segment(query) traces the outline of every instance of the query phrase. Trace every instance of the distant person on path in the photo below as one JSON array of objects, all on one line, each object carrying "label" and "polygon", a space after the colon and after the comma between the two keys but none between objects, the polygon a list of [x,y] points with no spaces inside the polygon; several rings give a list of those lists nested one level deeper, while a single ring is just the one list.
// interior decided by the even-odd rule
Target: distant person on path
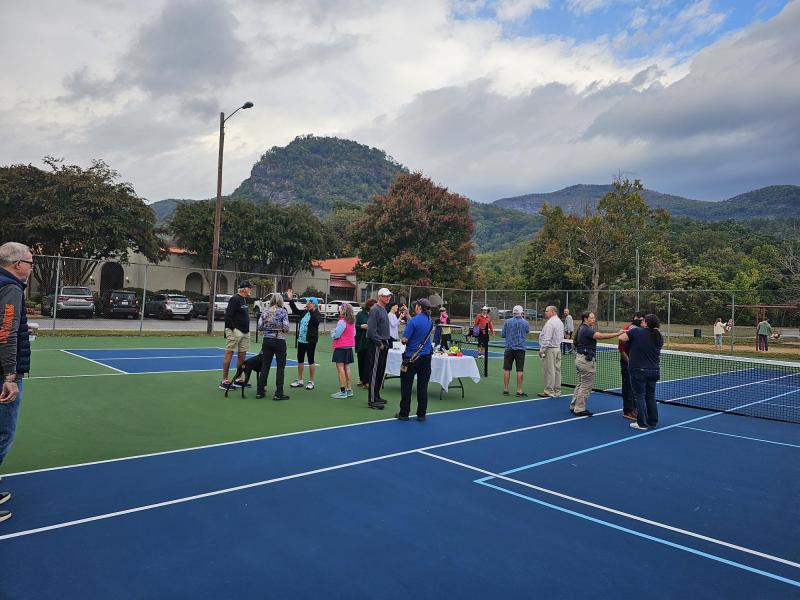
[{"label": "distant person on path", "polygon": [[358,368],[359,378],[358,387],[365,389],[368,387],[370,362],[368,351],[367,337],[368,322],[370,309],[375,305],[376,300],[371,298],[364,303],[361,310],[356,316],[356,344],[355,348],[358,360]]},{"label": "distant person on path", "polygon": [[723,323],[721,318],[717,318],[713,326],[714,341],[716,349],[722,349],[723,339],[725,332],[725,326]]},{"label": "distant person on path", "polygon": [[400,372],[401,386],[401,398],[399,412],[394,416],[401,421],[408,421],[411,407],[411,394],[415,377],[417,382],[417,421],[426,421],[428,398],[428,386],[431,374],[432,348],[431,340],[434,328],[434,324],[430,316],[431,306],[430,301],[422,297],[414,305],[415,316],[410,319],[406,326],[401,340],[405,345],[403,360],[406,370]]},{"label": "distant person on path", "polygon": [[388,288],[382,288],[378,291],[377,302],[370,310],[368,322],[367,337],[368,351],[370,362],[368,388],[368,407],[377,410],[384,410],[386,402],[379,396],[384,377],[389,345],[389,322],[386,307],[393,296]]},{"label": "distant person on path", "polygon": [[[574,321],[572,317],[568,308],[564,308],[563,312],[564,318],[564,340],[572,340],[574,331]],[[564,344],[564,352],[568,353],[572,351],[572,344]]]},{"label": "distant person on path", "polygon": [[766,352],[768,349],[768,340],[772,332],[772,328],[768,318],[764,318],[757,326],[757,350]]},{"label": "distant person on path", "polygon": [[[629,369],[629,343],[620,338],[618,345],[618,349],[620,357],[620,366],[622,385],[623,409],[623,417],[630,420],[637,420],[637,414],[636,404],[631,383]],[[623,331],[627,331],[633,327],[638,327],[642,324],[644,315],[639,312],[635,312],[631,320],[631,323],[623,327]]]},{"label": "distant person on path", "polygon": [[[0,392],[0,466],[14,441],[19,409],[22,399],[24,374],[29,372],[31,352],[24,293],[27,281],[32,273],[34,263],[32,253],[27,246],[16,242],[7,242],[0,246],[0,306],[3,312],[3,318],[0,322],[0,373],[2,373],[2,388]],[[11,499],[11,492],[0,491],[0,506]],[[0,510],[0,522],[9,519],[13,514],[7,510]]]},{"label": "distant person on path", "polygon": [[315,296],[307,298],[304,309],[299,309],[296,303],[296,299],[291,289],[287,291],[289,298],[289,305],[293,314],[297,315],[299,319],[297,347],[297,378],[289,386],[293,388],[299,388],[304,386],[304,361],[308,359],[309,369],[309,383],[304,387],[308,390],[313,390],[315,386],[315,373],[316,369],[315,356],[315,350],[319,337],[319,326],[321,318],[318,308],[318,300]]},{"label": "distant person on path", "polygon": [[482,356],[484,352],[488,351],[488,336],[494,333],[493,323],[491,318],[489,306],[483,306],[480,313],[475,317],[473,324],[473,330],[477,329],[480,334],[476,336],[478,341],[478,356]]},{"label": "distant person on path", "polygon": [[510,376],[512,365],[516,365],[516,396],[521,397],[527,396],[522,389],[524,373],[524,366],[527,343],[526,337],[531,330],[527,320],[523,317],[524,311],[522,305],[515,305],[512,310],[512,318],[505,321],[500,335],[505,339],[505,346],[503,372],[503,395],[509,395]]},{"label": "distant person on path", "polygon": [[330,396],[337,399],[353,397],[352,384],[352,377],[350,365],[354,360],[353,352],[355,345],[355,318],[352,306],[348,303],[342,303],[339,307],[339,318],[335,330],[331,333],[333,353],[332,360],[336,365],[339,384],[340,388],[339,392],[334,393]]},{"label": "distant person on path", "polygon": [[276,389],[273,397],[274,401],[288,400],[289,396],[284,394],[284,374],[287,355],[286,338],[289,328],[288,313],[284,307],[283,299],[281,293],[273,293],[266,308],[262,311],[259,319],[258,328],[263,334],[262,348],[263,360],[263,366],[258,378],[256,399],[264,398],[266,385],[273,357],[276,359]]},{"label": "distant person on path", "polygon": [[589,417],[594,414],[587,409],[587,401],[593,386],[596,368],[596,360],[595,362],[597,340],[614,338],[624,333],[622,329],[612,333],[602,333],[594,330],[596,323],[596,317],[594,313],[589,311],[584,311],[581,315],[581,321],[575,336],[575,364],[578,375],[578,384],[575,388],[569,410],[576,416],[585,416]]},{"label": "distant person on path", "polygon": [[542,361],[542,365],[544,376],[544,391],[538,393],[538,397],[557,397],[561,395],[561,348],[564,337],[564,326],[558,315],[556,306],[546,306],[545,313],[546,320],[539,336],[539,356]]},{"label": "distant person on path", "polygon": [[658,413],[655,395],[656,383],[660,376],[660,353],[663,346],[663,338],[659,330],[660,322],[657,316],[649,313],[640,327],[634,327],[620,334],[620,340],[627,342],[630,348],[629,370],[637,408],[637,421],[630,424],[631,428],[638,430],[648,430],[656,427],[658,422]]},{"label": "distant person on path", "polygon": [[[223,379],[218,388],[225,390],[229,389],[231,385],[229,374],[230,363],[234,352],[237,352],[237,368],[241,368],[246,359],[250,346],[250,338],[249,333],[250,319],[246,299],[252,291],[252,284],[247,280],[242,280],[239,285],[237,294],[232,296],[228,302],[224,319],[226,346],[223,362]],[[214,301],[209,297],[209,311],[214,311]],[[241,382],[233,382],[234,386],[241,385]]]}]

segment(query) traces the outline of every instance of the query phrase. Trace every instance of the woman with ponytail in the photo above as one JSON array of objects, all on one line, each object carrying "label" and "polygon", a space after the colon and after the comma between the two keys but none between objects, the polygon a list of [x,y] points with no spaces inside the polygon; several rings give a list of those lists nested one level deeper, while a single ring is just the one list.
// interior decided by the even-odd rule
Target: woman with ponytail
[{"label": "woman with ponytail", "polygon": [[637,409],[637,421],[630,424],[630,427],[639,430],[648,430],[657,426],[658,414],[655,392],[656,384],[660,377],[660,354],[663,344],[663,338],[659,330],[660,322],[657,316],[653,314],[647,314],[641,327],[632,328],[620,336],[620,341],[629,342],[629,372]]}]

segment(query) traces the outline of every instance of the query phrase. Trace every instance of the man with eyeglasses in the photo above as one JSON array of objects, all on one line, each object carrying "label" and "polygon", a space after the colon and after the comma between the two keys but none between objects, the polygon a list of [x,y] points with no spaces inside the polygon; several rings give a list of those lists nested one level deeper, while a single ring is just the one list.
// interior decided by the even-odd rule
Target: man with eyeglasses
[{"label": "man with eyeglasses", "polygon": [[[2,373],[2,388],[0,392],[0,466],[14,439],[19,408],[22,397],[22,376],[30,370],[30,344],[24,297],[24,291],[34,265],[32,253],[27,246],[16,242],[8,242],[0,246],[0,373]],[[0,491],[0,505],[11,499],[11,493]],[[0,510],[0,522],[11,518],[11,512],[7,510]]]}]

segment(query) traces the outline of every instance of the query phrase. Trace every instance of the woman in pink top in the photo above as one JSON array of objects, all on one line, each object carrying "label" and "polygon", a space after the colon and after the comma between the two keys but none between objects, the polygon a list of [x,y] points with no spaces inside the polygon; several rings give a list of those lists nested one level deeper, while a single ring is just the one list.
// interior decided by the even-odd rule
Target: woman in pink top
[{"label": "woman in pink top", "polygon": [[331,395],[332,398],[345,398],[353,396],[351,371],[349,365],[354,361],[353,352],[355,345],[355,318],[352,307],[349,303],[342,303],[339,308],[339,319],[336,327],[331,334],[332,339],[333,355],[332,360],[336,365],[340,388],[340,391]]}]

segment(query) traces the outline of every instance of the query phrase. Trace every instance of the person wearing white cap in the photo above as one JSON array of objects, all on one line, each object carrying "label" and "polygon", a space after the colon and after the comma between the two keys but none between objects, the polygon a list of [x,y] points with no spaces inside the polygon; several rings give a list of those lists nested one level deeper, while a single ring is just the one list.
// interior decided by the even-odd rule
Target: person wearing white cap
[{"label": "person wearing white cap", "polygon": [[368,321],[367,334],[368,354],[370,362],[368,386],[368,407],[377,410],[384,410],[386,402],[380,396],[380,391],[384,378],[390,338],[388,313],[386,307],[392,296],[391,291],[386,287],[379,289],[377,296],[377,302],[370,310]]},{"label": "person wearing white cap", "polygon": [[530,330],[527,320],[523,318],[523,306],[517,305],[512,309],[513,317],[505,321],[500,335],[505,339],[505,347],[503,371],[503,395],[509,395],[509,383],[512,364],[516,364],[517,381],[516,396],[521,397],[527,396],[522,390],[524,363],[527,346],[526,337]]}]

